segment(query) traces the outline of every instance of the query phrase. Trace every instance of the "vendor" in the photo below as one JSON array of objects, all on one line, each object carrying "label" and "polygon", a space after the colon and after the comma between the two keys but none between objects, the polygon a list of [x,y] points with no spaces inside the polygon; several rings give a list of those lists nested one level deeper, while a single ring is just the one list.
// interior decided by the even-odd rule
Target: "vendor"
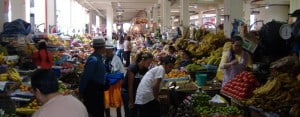
[{"label": "vendor", "polygon": [[174,46],[169,46],[168,51],[168,55],[169,55],[173,57],[177,56],[176,55],[176,50]]},{"label": "vendor", "polygon": [[187,50],[183,50],[182,52],[182,56],[181,54],[183,60],[180,62],[180,64],[179,68],[184,67],[188,65],[193,63],[192,59],[192,55],[191,52],[190,52]]},{"label": "vendor", "polygon": [[222,87],[236,75],[240,73],[248,68],[252,68],[252,61],[251,56],[248,52],[243,50],[242,45],[243,39],[239,36],[234,36],[232,39],[232,45],[230,50],[224,54],[223,53],[222,58],[220,64],[221,69],[225,70],[224,71],[224,75],[222,85]]},{"label": "vendor", "polygon": [[40,41],[38,47],[40,48],[38,48],[39,50],[37,52],[33,53],[32,57],[33,61],[35,64],[36,65],[40,68],[43,69],[51,69],[53,65],[53,59],[52,54],[51,52],[47,50],[47,45],[45,41]]}]

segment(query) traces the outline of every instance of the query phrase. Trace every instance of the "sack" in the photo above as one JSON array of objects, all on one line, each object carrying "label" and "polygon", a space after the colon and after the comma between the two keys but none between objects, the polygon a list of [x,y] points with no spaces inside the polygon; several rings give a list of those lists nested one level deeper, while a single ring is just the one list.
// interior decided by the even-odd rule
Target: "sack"
[{"label": "sack", "polygon": [[110,85],[114,85],[116,83],[120,80],[123,79],[124,75],[124,74],[120,72],[117,72],[115,73],[108,74],[107,73],[106,78],[109,82]]}]

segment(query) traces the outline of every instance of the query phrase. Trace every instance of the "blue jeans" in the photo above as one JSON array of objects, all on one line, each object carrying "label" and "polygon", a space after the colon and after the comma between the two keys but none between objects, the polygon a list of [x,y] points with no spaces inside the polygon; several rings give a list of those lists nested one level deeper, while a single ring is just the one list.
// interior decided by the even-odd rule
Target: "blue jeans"
[{"label": "blue jeans", "polygon": [[123,52],[124,54],[124,49],[117,49],[116,54],[121,60],[123,62],[124,57]]},{"label": "blue jeans", "polygon": [[137,107],[132,108],[134,109],[129,109],[128,104],[129,106],[129,100],[128,91],[127,90],[122,88],[121,92],[123,103],[125,115],[125,117],[139,117],[138,111]]}]

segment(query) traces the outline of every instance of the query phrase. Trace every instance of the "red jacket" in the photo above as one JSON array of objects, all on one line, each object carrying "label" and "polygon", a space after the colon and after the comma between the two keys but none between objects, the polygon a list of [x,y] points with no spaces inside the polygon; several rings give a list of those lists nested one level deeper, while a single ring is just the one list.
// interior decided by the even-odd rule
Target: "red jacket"
[{"label": "red jacket", "polygon": [[[51,69],[53,64],[53,57],[51,52],[49,51],[48,50],[46,55],[46,51],[47,50],[43,49],[41,50],[40,50],[34,53],[33,54],[32,58],[34,63],[38,66],[42,68],[40,69]],[[49,62],[47,62],[47,54],[48,56]],[[39,55],[40,54],[41,59],[40,61]]]}]

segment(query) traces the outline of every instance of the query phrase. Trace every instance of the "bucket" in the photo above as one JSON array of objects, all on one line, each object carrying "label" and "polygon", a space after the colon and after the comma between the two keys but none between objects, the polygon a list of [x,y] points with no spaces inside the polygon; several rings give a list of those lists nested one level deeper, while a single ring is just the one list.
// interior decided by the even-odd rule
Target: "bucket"
[{"label": "bucket", "polygon": [[199,86],[204,86],[206,83],[207,78],[207,74],[203,74],[199,73],[201,74],[196,74],[196,79],[198,87]]}]

